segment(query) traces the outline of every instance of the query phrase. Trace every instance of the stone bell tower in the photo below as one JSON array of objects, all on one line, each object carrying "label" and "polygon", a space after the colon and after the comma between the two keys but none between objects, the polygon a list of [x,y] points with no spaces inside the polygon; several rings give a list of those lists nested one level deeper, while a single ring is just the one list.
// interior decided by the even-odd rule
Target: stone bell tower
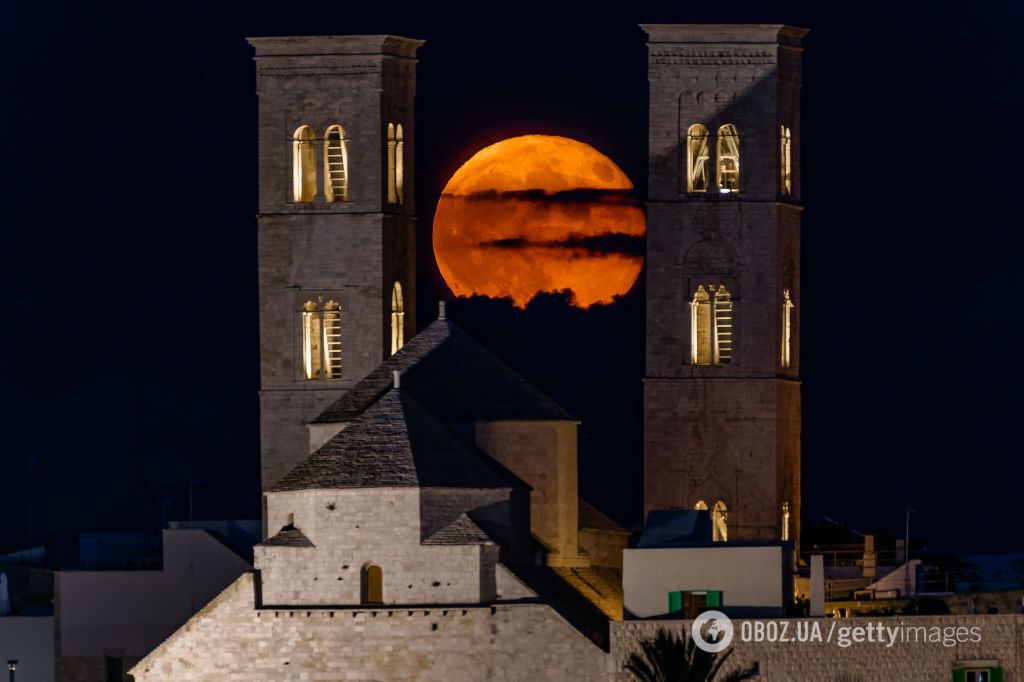
[{"label": "stone bell tower", "polygon": [[258,236],[260,336],[261,484],[265,491],[308,455],[307,423],[374,368],[415,332],[414,107],[416,52],[422,41],[392,36],[254,37],[259,113],[259,197]]},{"label": "stone bell tower", "polygon": [[800,275],[800,90],[803,29],[777,25],[648,25],[650,99],[646,365],[644,390],[645,434],[645,508],[708,508],[715,523],[716,540],[798,540],[800,511],[800,382],[799,365]]}]

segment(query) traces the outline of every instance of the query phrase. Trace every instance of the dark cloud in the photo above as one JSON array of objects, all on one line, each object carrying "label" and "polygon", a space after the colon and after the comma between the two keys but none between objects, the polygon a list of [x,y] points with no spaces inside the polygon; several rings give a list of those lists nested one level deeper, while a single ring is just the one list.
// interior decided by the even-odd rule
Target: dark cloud
[{"label": "dark cloud", "polygon": [[576,251],[585,251],[593,255],[619,254],[641,259],[644,255],[645,237],[620,233],[609,233],[588,236],[577,233],[570,233],[565,238],[554,240],[531,240],[524,237],[507,238],[483,242],[478,246],[492,248],[514,250],[533,248],[561,249]]},{"label": "dark cloud", "polygon": [[457,198],[467,201],[482,201],[515,200],[562,204],[597,204],[634,206],[641,207],[642,203],[633,196],[633,190],[618,190],[582,188],[557,192],[548,192],[541,189],[510,191],[486,190],[463,195],[448,193],[443,193],[444,197]]}]

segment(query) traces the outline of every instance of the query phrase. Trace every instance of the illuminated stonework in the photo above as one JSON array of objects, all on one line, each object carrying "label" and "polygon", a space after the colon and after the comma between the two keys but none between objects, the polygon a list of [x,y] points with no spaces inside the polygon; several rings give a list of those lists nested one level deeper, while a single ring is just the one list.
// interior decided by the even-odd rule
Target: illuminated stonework
[{"label": "illuminated stonework", "polygon": [[739,136],[736,126],[732,124],[724,124],[717,131],[717,184],[721,193],[729,193],[738,192],[740,187],[740,143]]},{"label": "illuminated stonework", "polygon": [[708,140],[709,136],[707,128],[700,124],[693,124],[687,131],[687,192],[706,192],[708,188],[708,166],[710,157]]},{"label": "illuminated stonework", "polygon": [[395,353],[404,346],[405,332],[405,314],[404,301],[401,284],[399,282],[395,282],[392,289],[391,304],[391,355]]},{"label": "illuminated stonework", "polygon": [[297,203],[307,203],[313,201],[316,193],[316,176],[315,143],[313,130],[309,126],[303,125],[296,130],[293,136],[293,201]]},{"label": "illuminated stonework", "polygon": [[404,204],[404,134],[402,124],[388,123],[387,128],[387,184],[388,202],[395,204]]},{"label": "illuminated stonework", "polygon": [[712,284],[705,289],[705,285],[698,285],[690,304],[691,312],[691,365],[729,364],[732,360],[733,340],[733,298],[724,284],[716,286]]},{"label": "illuminated stonework", "polygon": [[792,138],[790,129],[784,125],[780,127],[780,191],[785,196],[790,196],[792,193]]},{"label": "illuminated stonework", "polygon": [[332,125],[326,130],[324,146],[324,189],[325,197],[328,202],[342,202],[348,200],[348,171],[347,142],[344,129],[339,125]]},{"label": "illuminated stonework", "polygon": [[341,378],[342,370],[341,312],[339,304],[332,300],[324,302],[322,298],[317,301],[307,300],[302,307],[302,331],[304,376],[306,380]]}]

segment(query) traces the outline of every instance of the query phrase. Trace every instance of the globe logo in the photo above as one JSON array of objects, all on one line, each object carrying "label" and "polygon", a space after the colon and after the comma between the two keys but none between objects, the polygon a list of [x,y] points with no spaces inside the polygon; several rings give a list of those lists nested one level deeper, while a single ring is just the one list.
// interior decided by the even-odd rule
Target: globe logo
[{"label": "globe logo", "polygon": [[724,650],[731,644],[734,634],[734,628],[729,617],[720,611],[710,610],[702,613],[694,620],[691,630],[691,637],[698,648],[709,653],[716,653]]}]

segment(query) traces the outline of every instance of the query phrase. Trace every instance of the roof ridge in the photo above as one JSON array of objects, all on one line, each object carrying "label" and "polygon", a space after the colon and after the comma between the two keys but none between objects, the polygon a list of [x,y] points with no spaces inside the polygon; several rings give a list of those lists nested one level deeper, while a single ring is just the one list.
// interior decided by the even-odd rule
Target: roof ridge
[{"label": "roof ridge", "polygon": [[493,465],[491,459],[474,446],[466,443],[402,389],[392,387],[351,422],[284,476],[269,492],[317,489],[339,489],[385,487],[432,488],[514,488],[524,484],[508,471]]}]

